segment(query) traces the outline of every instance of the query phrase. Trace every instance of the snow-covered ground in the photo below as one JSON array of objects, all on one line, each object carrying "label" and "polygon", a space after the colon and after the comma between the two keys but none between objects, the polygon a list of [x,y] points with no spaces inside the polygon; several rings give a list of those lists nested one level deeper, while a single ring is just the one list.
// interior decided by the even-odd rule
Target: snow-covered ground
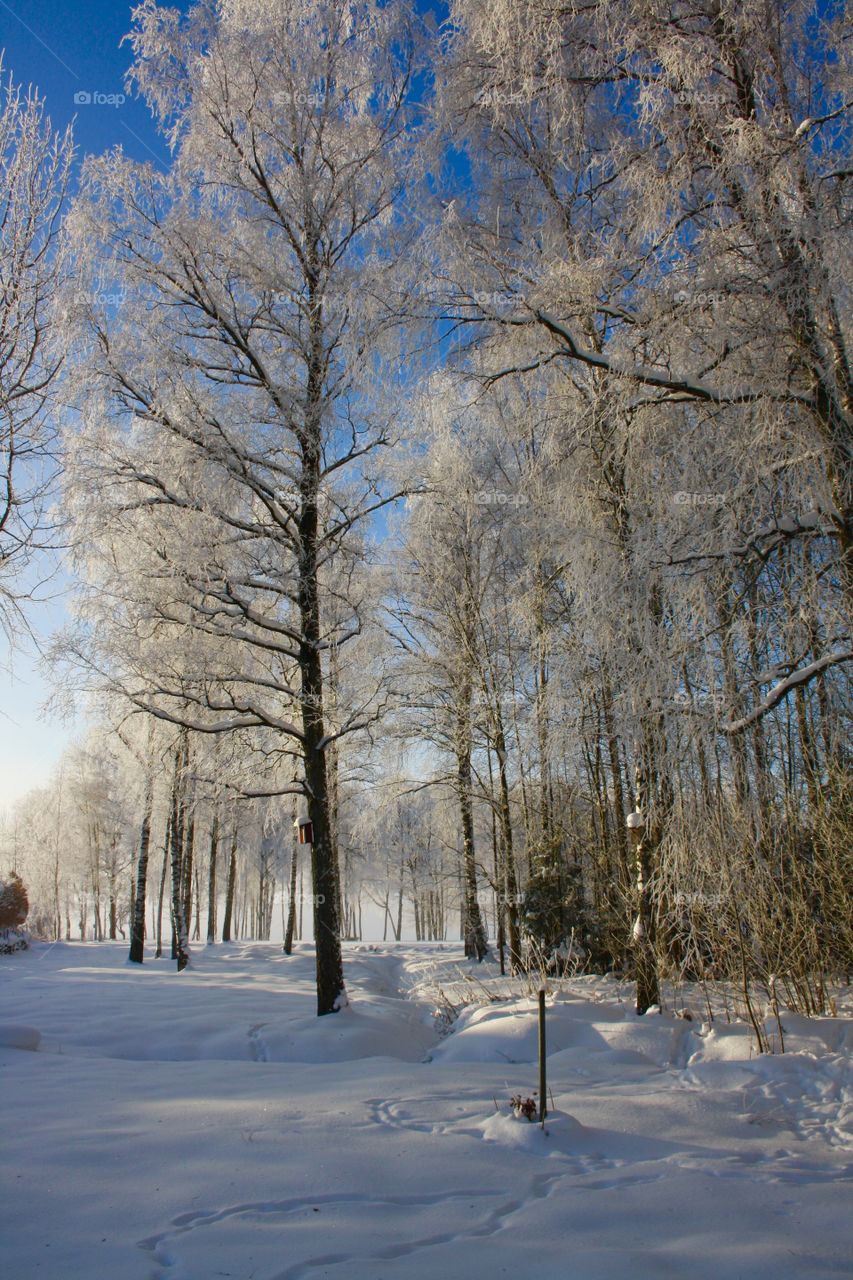
[{"label": "snow-covered ground", "polygon": [[[168,960],[130,968],[120,944],[59,944],[0,959],[0,1052],[4,1189],[0,1197],[2,1274],[16,1280],[214,1280],[494,1280],[611,1280],[824,1277],[853,1275],[853,1020],[783,1018],[788,1053],[756,1059],[746,1027],[657,1014],[635,1017],[627,988],[607,978],[572,979],[548,999],[549,1080],[555,1111],[545,1130],[508,1117],[508,1097],[537,1087],[535,1005],[528,996],[480,1006],[458,998],[492,972],[463,965],[458,946],[349,946],[345,957],[351,1006],[335,1017],[314,1018],[313,959],[307,946],[289,959],[275,945],[239,944],[195,949],[193,969],[177,976]],[[448,1035],[442,990],[462,1009]]]}]

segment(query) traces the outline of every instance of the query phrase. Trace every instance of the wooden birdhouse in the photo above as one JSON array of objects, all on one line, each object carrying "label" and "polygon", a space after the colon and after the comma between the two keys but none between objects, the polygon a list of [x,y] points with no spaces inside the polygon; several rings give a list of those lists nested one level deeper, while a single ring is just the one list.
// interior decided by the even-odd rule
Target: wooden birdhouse
[{"label": "wooden birdhouse", "polygon": [[297,830],[297,840],[300,845],[313,845],[313,825],[308,817],[306,808],[301,808],[297,814],[294,822],[294,826]]}]

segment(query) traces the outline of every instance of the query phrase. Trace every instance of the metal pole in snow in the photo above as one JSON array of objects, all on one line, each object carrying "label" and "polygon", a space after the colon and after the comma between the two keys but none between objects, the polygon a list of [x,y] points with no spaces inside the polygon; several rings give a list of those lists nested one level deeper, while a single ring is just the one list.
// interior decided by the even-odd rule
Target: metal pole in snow
[{"label": "metal pole in snow", "polygon": [[547,1114],[546,1101],[547,1080],[546,1075],[546,1039],[545,1016],[545,990],[544,986],[539,989],[538,996],[538,1040],[539,1062],[539,1122],[543,1125]]}]

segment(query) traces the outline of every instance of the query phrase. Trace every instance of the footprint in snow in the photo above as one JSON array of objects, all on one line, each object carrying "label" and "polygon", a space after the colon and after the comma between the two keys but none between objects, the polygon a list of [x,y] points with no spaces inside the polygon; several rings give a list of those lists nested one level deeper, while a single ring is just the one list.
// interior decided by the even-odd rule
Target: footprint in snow
[{"label": "footprint in snow", "polygon": [[268,1024],[263,1022],[252,1026],[248,1032],[249,1046],[252,1060],[256,1062],[270,1062],[269,1047],[260,1035],[261,1029]]}]

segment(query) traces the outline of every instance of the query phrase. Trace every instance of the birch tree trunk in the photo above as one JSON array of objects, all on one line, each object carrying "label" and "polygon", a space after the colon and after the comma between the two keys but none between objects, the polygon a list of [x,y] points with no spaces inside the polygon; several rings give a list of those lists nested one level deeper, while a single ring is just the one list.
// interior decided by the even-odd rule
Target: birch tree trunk
[{"label": "birch tree trunk", "polygon": [[456,759],[456,783],[462,841],[462,882],[464,898],[464,945],[466,957],[482,961],[489,951],[478,898],[473,811],[471,765],[471,708],[472,690],[470,673],[462,683],[457,695],[455,745]]},{"label": "birch tree trunk", "polygon": [[219,837],[219,817],[218,806],[214,806],[209,846],[208,889],[207,938],[208,945],[215,943],[216,939],[217,911],[217,868]]},{"label": "birch tree trunk", "polygon": [[237,869],[237,842],[238,830],[236,822],[233,829],[230,850],[222,933],[222,942],[231,942],[232,922],[235,896]]},{"label": "birch tree trunk", "polygon": [[189,962],[188,928],[184,910],[184,904],[182,874],[182,847],[183,823],[180,815],[182,783],[183,753],[180,747],[176,753],[172,792],[171,841],[172,916],[174,949],[178,973],[186,968]]},{"label": "birch tree trunk", "polygon": [[144,956],[145,923],[147,891],[147,878],[153,798],[153,779],[149,776],[147,780],[142,822],[140,832],[136,880],[133,907],[129,960],[134,963],[142,964]]},{"label": "birch tree trunk", "polygon": [[296,827],[296,818],[294,812],[293,833],[293,846],[291,854],[289,878],[289,897],[287,921],[283,944],[283,952],[288,955],[292,955],[296,918],[297,876],[299,848]]}]

